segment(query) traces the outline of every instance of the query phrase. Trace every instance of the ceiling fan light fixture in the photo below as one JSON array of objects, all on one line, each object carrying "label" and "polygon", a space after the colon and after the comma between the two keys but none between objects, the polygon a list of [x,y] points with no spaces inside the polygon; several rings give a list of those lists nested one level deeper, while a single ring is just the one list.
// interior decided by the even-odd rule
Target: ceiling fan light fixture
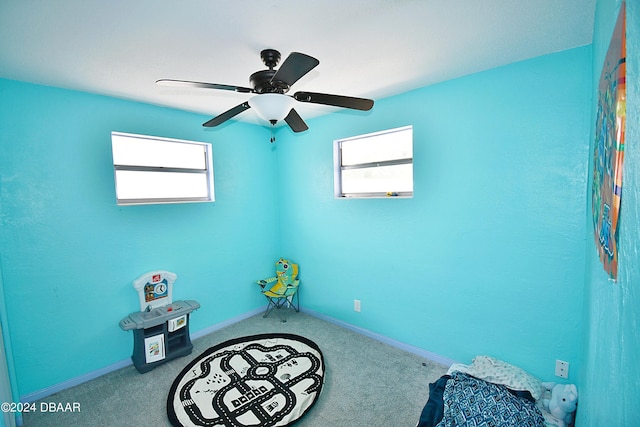
[{"label": "ceiling fan light fixture", "polygon": [[285,118],[289,113],[293,106],[295,100],[291,97],[286,95],[274,93],[268,93],[256,95],[249,99],[249,104],[261,118],[273,124]]}]

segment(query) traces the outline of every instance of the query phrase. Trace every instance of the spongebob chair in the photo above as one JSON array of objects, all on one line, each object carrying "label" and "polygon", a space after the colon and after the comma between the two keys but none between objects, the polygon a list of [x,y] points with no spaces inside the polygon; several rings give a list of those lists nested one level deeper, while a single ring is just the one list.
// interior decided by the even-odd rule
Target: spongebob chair
[{"label": "spongebob chair", "polygon": [[[298,275],[299,269],[297,264],[293,263],[286,259],[280,258],[276,263],[276,276],[257,281],[261,288],[261,292],[268,299],[268,305],[263,316],[265,318],[275,309],[279,311],[282,308],[293,307],[297,313],[299,310],[299,298],[298,294],[299,280]],[[282,322],[287,320],[281,317]]]}]

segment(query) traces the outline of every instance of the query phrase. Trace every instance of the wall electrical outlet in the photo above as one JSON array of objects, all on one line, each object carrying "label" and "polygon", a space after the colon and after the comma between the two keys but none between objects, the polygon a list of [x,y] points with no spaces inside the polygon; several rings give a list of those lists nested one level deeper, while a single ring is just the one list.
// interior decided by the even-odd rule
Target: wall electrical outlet
[{"label": "wall electrical outlet", "polygon": [[361,301],[357,299],[354,299],[354,311],[357,312],[361,312]]},{"label": "wall electrical outlet", "polygon": [[568,378],[569,368],[569,362],[564,361],[560,360],[556,360],[555,375],[562,378]]}]

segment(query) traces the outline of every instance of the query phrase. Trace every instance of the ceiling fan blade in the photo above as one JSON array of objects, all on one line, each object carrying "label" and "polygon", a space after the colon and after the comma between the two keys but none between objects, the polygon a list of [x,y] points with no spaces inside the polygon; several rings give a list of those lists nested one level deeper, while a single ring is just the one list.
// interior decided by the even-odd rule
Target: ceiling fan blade
[{"label": "ceiling fan blade", "polygon": [[273,76],[271,82],[281,81],[290,86],[300,79],[320,63],[317,59],[302,53],[292,52],[283,63]]},{"label": "ceiling fan blade", "polygon": [[295,110],[292,108],[289,113],[284,120],[290,127],[295,133],[302,132],[308,130],[308,126]]},{"label": "ceiling fan blade", "polygon": [[248,102],[244,102],[217,116],[208,121],[203,124],[204,127],[213,127],[217,126],[221,124],[242,112],[250,108],[251,108]]},{"label": "ceiling fan blade", "polygon": [[373,107],[374,101],[369,99],[319,93],[309,92],[296,92],[293,96],[297,101],[313,103],[353,109],[367,111]]},{"label": "ceiling fan blade", "polygon": [[168,79],[161,79],[156,81],[156,84],[164,86],[183,87],[199,88],[212,89],[227,90],[232,91],[243,93],[248,93],[252,92],[252,89],[244,87],[211,83],[178,80]]}]

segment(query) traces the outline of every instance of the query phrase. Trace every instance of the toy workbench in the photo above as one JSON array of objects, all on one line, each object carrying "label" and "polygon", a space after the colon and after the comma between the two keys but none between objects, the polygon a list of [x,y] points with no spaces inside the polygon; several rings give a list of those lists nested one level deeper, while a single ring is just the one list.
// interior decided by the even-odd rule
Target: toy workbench
[{"label": "toy workbench", "polygon": [[131,358],[136,369],[141,373],[148,372],[159,365],[172,359],[190,354],[193,348],[189,333],[189,321],[190,313],[200,307],[199,303],[193,300],[179,301],[172,302],[172,288],[177,276],[173,273],[165,271],[155,271],[143,275],[133,282],[134,288],[138,291],[141,311],[132,313],[120,321],[120,328],[126,331],[131,329],[134,334],[134,348]]}]

